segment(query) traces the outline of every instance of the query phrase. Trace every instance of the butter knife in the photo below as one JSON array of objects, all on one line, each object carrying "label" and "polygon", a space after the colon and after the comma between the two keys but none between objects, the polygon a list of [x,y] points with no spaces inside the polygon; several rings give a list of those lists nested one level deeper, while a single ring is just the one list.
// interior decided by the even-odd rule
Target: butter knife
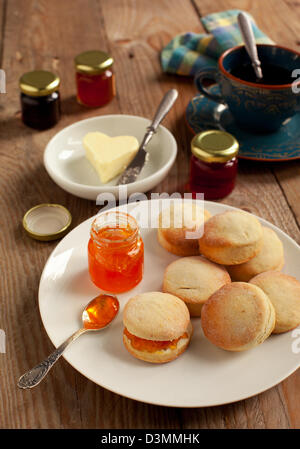
[{"label": "butter knife", "polygon": [[165,95],[159,105],[151,124],[147,127],[147,131],[141,143],[136,155],[132,161],[125,170],[119,179],[117,184],[121,185],[128,184],[134,182],[141,171],[146,161],[147,157],[147,152],[145,149],[147,145],[153,136],[156,132],[159,125],[171,108],[176,100],[179,92],[175,89],[170,89]]}]

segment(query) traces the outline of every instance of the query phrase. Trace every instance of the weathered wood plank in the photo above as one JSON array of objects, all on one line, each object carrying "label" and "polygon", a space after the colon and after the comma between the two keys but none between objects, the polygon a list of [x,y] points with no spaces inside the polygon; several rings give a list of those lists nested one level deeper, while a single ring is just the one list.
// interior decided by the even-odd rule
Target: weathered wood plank
[{"label": "weathered wood plank", "polygon": [[4,34],[5,30],[6,14],[6,0],[1,0],[0,3],[0,67],[2,68],[3,53],[4,45]]}]

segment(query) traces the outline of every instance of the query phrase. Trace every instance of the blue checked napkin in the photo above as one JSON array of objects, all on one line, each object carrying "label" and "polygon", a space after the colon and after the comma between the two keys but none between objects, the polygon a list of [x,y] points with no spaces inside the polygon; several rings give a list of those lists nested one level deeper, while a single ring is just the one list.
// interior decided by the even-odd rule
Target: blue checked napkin
[{"label": "blue checked napkin", "polygon": [[[210,14],[200,19],[205,29],[209,34],[184,33],[174,37],[170,43],[161,51],[161,65],[164,72],[181,75],[192,76],[196,74],[200,69],[210,67],[216,67],[219,56],[227,49],[243,43],[237,22],[237,16],[241,11],[236,9]],[[252,16],[248,13],[253,23],[253,29],[255,38],[257,43],[272,44],[275,43],[265,35],[257,26]]]}]

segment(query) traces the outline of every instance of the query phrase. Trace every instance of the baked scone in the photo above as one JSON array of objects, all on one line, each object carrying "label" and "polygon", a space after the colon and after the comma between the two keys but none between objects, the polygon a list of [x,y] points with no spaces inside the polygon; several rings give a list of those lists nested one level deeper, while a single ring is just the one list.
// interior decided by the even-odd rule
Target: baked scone
[{"label": "baked scone", "polygon": [[[198,242],[199,236],[199,231],[202,230],[203,220],[210,218],[211,214],[200,206],[193,202],[174,202],[170,207],[163,210],[159,216],[158,240],[162,247],[168,251],[179,256],[184,256],[199,255],[199,250]],[[195,232],[195,237],[191,236],[193,232]]]},{"label": "baked scone", "polygon": [[258,275],[251,279],[250,283],[261,288],[269,298],[273,305],[275,310],[276,319],[275,326],[273,333],[281,333],[289,331],[297,327],[300,323],[300,282],[294,277],[275,271],[269,271]]},{"label": "baked scone", "polygon": [[146,292],[138,295],[130,299],[125,306],[123,318],[124,328],[123,337],[123,341],[126,348],[133,356],[144,361],[155,363],[161,363],[168,362],[174,359],[184,352],[188,345],[192,334],[192,328],[189,311],[183,301],[176,297],[167,293],[155,292]]},{"label": "baked scone", "polygon": [[237,265],[231,265],[226,267],[233,281],[241,281],[248,282],[250,279],[259,274],[266,271],[281,271],[284,264],[284,252],[282,243],[275,232],[271,228],[263,227],[263,242],[262,247],[258,254],[247,262]]},{"label": "baked scone", "polygon": [[255,256],[261,249],[263,241],[263,233],[261,224],[256,217],[246,212],[237,210],[231,210],[214,216],[205,222],[203,235],[199,240],[200,253],[209,259],[217,263],[224,265],[234,265],[246,262]]},{"label": "baked scone", "polygon": [[240,282],[234,282],[224,286],[211,296],[205,303],[202,308],[201,321],[203,330],[206,337],[215,345],[223,349],[231,351],[243,351],[255,347],[261,343],[272,333],[275,323],[275,311],[273,306],[267,295],[258,287],[252,284]]},{"label": "baked scone", "polygon": [[163,282],[163,291],[172,294],[176,296],[185,302],[190,312],[190,316],[201,316],[201,309],[206,300],[216,291],[224,285],[231,282],[230,276],[225,268],[210,261],[201,256],[193,256],[179,259],[171,263],[166,269]]}]

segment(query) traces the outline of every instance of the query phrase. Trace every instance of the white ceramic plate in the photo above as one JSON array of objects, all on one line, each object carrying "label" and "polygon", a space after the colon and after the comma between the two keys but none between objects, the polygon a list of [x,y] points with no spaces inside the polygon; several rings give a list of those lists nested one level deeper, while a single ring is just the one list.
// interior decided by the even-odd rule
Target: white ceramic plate
[{"label": "white ceramic plate", "polygon": [[[127,293],[118,295],[121,306],[120,313],[110,327],[98,333],[86,334],[65,351],[65,359],[82,374],[94,382],[116,393],[136,400],[159,405],[179,407],[197,407],[218,405],[237,401],[257,394],[277,384],[297,369],[300,364],[299,355],[292,352],[293,332],[272,336],[261,345],[251,350],[239,353],[226,352],[214,346],[203,336],[200,319],[193,319],[194,333],[189,349],[176,360],[166,364],[155,365],[140,361],[131,356],[124,347],[122,341],[122,309],[129,298],[140,292],[161,290],[164,268],[177,257],[164,250],[157,242],[155,229],[142,229],[142,235],[145,246],[145,271],[143,280],[135,289]],[[70,232],[58,245],[51,255],[42,274],[39,292],[39,303],[42,320],[49,337],[56,347],[65,339],[79,328],[82,309],[90,299],[100,293],[90,280],[87,267],[87,246],[92,217]],[[270,223],[260,219],[263,224],[275,230],[282,241],[284,246],[286,263],[283,271],[299,279],[299,264],[300,248],[290,237]],[[131,204],[128,210],[135,215],[138,210],[142,217],[157,200]],[[205,206],[213,215],[232,208],[226,205],[206,201]],[[157,212],[157,208],[151,207],[152,214]],[[166,203],[170,200],[162,200]]]},{"label": "white ceramic plate", "polygon": [[[102,184],[96,172],[85,156],[85,151],[82,144],[83,137],[87,132],[99,131],[111,136],[130,135],[135,136],[140,143],[151,121],[141,117],[127,115],[105,115],[91,118],[77,122],[65,128],[56,134],[47,144],[44,155],[44,165],[50,177],[62,188],[68,192],[85,199],[96,200],[99,193],[112,193],[118,198],[117,177],[106,184]],[[175,138],[164,126],[160,126],[147,147],[149,158],[135,182],[128,184],[128,195],[137,192],[147,192],[162,181],[174,163],[177,152],[177,146]]]}]

